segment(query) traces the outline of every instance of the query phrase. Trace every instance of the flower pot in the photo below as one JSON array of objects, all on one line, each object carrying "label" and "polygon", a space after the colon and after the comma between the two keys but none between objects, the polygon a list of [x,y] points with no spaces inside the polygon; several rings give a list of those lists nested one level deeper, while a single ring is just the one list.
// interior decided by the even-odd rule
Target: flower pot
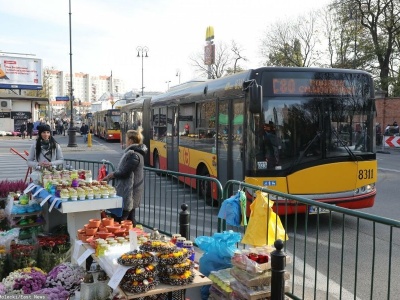
[{"label": "flower pot", "polygon": [[109,232],[114,233],[122,227],[118,225],[119,226],[106,226],[106,227],[108,231]]},{"label": "flower pot", "polygon": [[113,226],[114,224],[114,219],[112,218],[103,218],[102,221],[102,225],[105,226]]},{"label": "flower pot", "polygon": [[92,228],[96,227],[96,228],[100,226],[101,220],[99,219],[90,219],[89,222],[89,227],[93,227]]},{"label": "flower pot", "polygon": [[93,237],[94,233],[95,235],[98,229],[97,227],[93,228],[89,227],[84,231],[86,231],[86,235],[92,235]]}]

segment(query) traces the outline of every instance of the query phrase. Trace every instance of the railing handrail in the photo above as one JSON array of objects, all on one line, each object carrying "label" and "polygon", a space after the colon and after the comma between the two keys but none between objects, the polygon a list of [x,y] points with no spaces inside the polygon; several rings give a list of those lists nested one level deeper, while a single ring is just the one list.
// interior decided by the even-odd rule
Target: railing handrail
[{"label": "railing handrail", "polygon": [[[353,210],[333,205],[326,203],[313,200],[299,196],[287,194],[258,186],[235,180],[228,180],[224,186],[223,193],[224,196],[223,199],[226,199],[228,195],[227,194],[229,190],[230,186],[236,184],[240,186],[254,189],[271,194],[285,198],[289,199],[294,200],[303,204],[321,207],[332,211],[341,213],[363,219],[387,225],[394,227],[400,228],[400,221],[395,220],[355,210]],[[278,201],[271,199],[272,201],[280,202]]]}]

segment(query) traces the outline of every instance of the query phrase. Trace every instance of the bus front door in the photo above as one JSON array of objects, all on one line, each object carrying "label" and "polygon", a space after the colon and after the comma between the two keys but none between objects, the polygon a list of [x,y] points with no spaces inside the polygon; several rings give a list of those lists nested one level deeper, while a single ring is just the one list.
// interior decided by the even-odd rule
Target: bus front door
[{"label": "bus front door", "polygon": [[176,107],[168,107],[167,112],[167,131],[166,136],[167,158],[167,169],[171,171],[179,171],[179,154],[178,139],[177,126],[176,122],[177,120],[177,111],[178,111]]}]

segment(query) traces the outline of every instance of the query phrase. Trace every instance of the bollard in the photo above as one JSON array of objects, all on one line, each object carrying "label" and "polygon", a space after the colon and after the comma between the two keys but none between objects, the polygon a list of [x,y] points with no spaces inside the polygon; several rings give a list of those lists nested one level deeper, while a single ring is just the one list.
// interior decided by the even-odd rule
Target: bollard
[{"label": "bollard", "polygon": [[88,147],[92,147],[92,136],[90,132],[89,131],[87,138],[87,145]]},{"label": "bollard", "polygon": [[180,233],[182,237],[184,237],[188,240],[190,240],[190,213],[188,210],[188,205],[184,203],[184,204],[181,205],[181,209],[182,209],[179,214],[179,233]]},{"label": "bollard", "polygon": [[285,296],[285,282],[284,278],[286,263],[286,254],[282,250],[284,245],[282,240],[278,239],[274,243],[276,250],[272,251],[271,254],[271,300],[283,300]]}]

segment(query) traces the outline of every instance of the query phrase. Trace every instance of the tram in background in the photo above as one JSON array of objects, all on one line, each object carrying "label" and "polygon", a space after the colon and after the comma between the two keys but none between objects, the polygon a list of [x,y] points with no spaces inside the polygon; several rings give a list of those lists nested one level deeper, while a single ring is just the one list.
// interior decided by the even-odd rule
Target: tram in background
[{"label": "tram in background", "polygon": [[88,114],[87,112],[84,118],[85,122],[88,126],[91,134],[92,132],[93,134],[93,113],[89,112]]},{"label": "tram in background", "polygon": [[116,141],[120,142],[121,138],[120,123],[120,109],[109,109],[95,112],[94,111],[92,120],[93,124],[92,128],[94,135],[107,141]]},{"label": "tram in background", "polygon": [[[375,104],[373,79],[369,73],[356,70],[304,68],[264,67],[209,81],[177,86],[163,94],[122,106],[122,136],[128,129],[142,127],[149,152],[147,163],[156,168],[217,178],[223,185],[227,180],[234,179],[285,193],[304,197],[352,209],[364,208],[373,206],[376,194],[377,168],[375,136]],[[215,197],[215,190],[205,182],[189,183],[203,195]],[[278,213],[305,212],[306,206],[299,207],[295,202],[278,206]],[[315,212],[315,208],[311,207],[309,212]],[[275,201],[283,200],[276,197]]]}]

